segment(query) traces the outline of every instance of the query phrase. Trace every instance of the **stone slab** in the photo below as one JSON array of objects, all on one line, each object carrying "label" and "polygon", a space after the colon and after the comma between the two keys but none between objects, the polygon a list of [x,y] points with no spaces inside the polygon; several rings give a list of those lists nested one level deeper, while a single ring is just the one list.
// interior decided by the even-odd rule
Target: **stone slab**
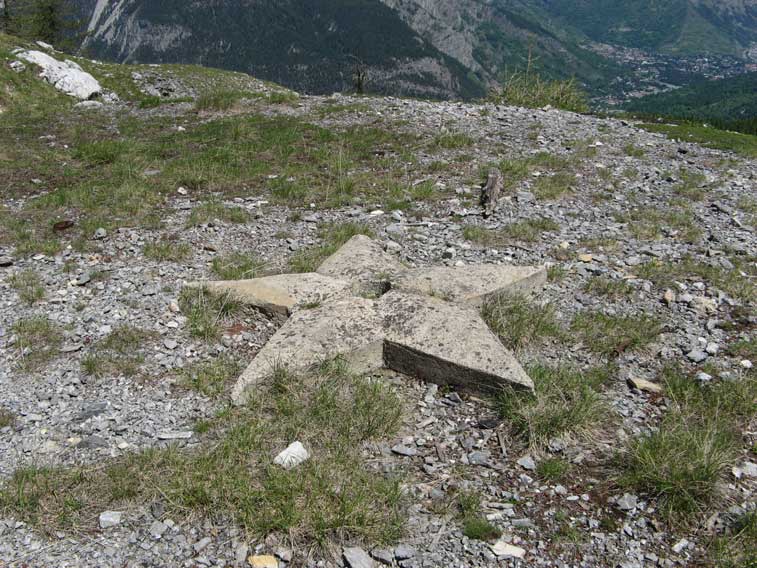
[{"label": "stone slab", "polygon": [[334,278],[348,281],[361,288],[374,288],[382,283],[387,283],[394,279],[398,274],[406,269],[398,259],[383,250],[380,244],[363,235],[355,235],[335,253],[326,259],[316,271],[320,274]]},{"label": "stone slab", "polygon": [[490,296],[501,292],[518,293],[532,293],[541,289],[547,281],[547,271],[545,266],[513,266],[488,264],[453,267],[438,267],[411,269],[400,273],[392,282],[392,289],[419,293],[440,298],[450,302],[461,303],[479,307]]},{"label": "stone slab", "polygon": [[373,300],[357,297],[350,297],[331,301],[313,309],[305,309],[296,311],[260,351],[238,380],[232,392],[232,399],[235,404],[242,404],[247,401],[252,390],[280,366],[295,371],[307,368],[339,355],[344,356],[351,368],[358,373],[377,370],[383,367],[383,340],[382,323]]},{"label": "stone slab", "polygon": [[404,294],[393,291],[383,296],[378,302],[378,308],[383,318],[385,338],[384,355],[385,366],[395,371],[441,385],[453,385],[467,391],[497,391],[507,384],[532,390],[533,382],[514,357],[491,331],[476,310],[453,304],[432,297]]},{"label": "stone slab", "polygon": [[377,300],[355,297],[331,300],[315,308],[297,311],[267,343],[244,372],[233,389],[232,399],[235,404],[245,404],[255,387],[281,366],[294,371],[306,369],[336,356],[342,356],[355,373],[365,373],[387,368],[439,384],[456,386],[465,390],[494,391],[507,384],[533,390],[533,383],[514,357],[489,329],[476,310],[459,306],[434,298],[398,292],[389,292]]},{"label": "stone slab", "polygon": [[222,281],[195,283],[194,286],[204,286],[212,292],[221,293],[229,293],[239,300],[245,303],[271,313],[279,313],[287,315],[296,308],[324,302],[329,299],[347,294],[351,287],[349,283],[315,273],[306,273],[302,274],[286,274],[263,277],[254,279],[234,281]]}]

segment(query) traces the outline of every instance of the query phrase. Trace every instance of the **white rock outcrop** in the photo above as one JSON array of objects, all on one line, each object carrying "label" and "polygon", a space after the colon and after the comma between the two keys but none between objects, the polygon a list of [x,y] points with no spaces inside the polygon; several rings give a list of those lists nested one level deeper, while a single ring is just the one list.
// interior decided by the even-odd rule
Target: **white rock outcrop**
[{"label": "white rock outcrop", "polygon": [[40,76],[60,91],[82,100],[87,100],[102,93],[102,88],[98,81],[90,74],[86,72],[76,63],[70,60],[60,61],[51,56],[40,51],[21,51],[16,54],[17,57],[38,66],[42,69]]}]

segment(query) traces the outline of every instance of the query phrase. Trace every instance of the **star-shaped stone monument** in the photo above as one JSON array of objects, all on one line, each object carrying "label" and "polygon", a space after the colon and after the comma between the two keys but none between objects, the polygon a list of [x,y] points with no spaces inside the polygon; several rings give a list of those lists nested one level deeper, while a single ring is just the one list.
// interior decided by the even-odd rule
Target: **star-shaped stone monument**
[{"label": "star-shaped stone monument", "polygon": [[277,275],[247,280],[202,283],[211,291],[232,294],[241,301],[266,311],[284,315],[289,318],[257,355],[238,380],[232,392],[234,404],[243,404],[257,385],[279,364],[291,369],[303,369],[335,356],[343,356],[354,372],[365,373],[385,368],[442,385],[452,385],[468,390],[494,390],[506,384],[533,390],[533,383],[510,351],[505,348],[480,317],[479,309],[488,296],[503,292],[534,292],[546,282],[546,268],[484,265],[408,269],[368,237],[358,235],[348,241],[313,273]]}]

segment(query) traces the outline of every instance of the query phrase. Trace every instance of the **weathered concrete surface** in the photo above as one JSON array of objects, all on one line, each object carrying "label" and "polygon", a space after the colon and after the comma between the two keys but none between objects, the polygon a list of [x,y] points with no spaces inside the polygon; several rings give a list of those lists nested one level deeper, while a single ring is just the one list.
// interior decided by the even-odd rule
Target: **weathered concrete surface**
[{"label": "weathered concrete surface", "polygon": [[313,309],[303,309],[295,312],[261,350],[238,380],[232,392],[233,403],[240,404],[246,401],[254,387],[281,366],[294,370],[304,369],[341,354],[355,372],[370,372],[383,367],[383,323],[373,300],[357,297],[347,297],[325,303]]},{"label": "weathered concrete surface", "polygon": [[78,64],[70,60],[60,61],[43,52],[30,50],[17,53],[17,57],[38,66],[42,69],[40,76],[59,90],[66,94],[82,100],[87,100],[102,92],[102,88],[96,79],[90,74],[82,70]]},{"label": "weathered concrete surface", "polygon": [[514,357],[502,344],[479,315],[478,311],[434,298],[424,296],[390,292],[378,300],[378,307],[383,319],[385,341],[383,354],[385,366],[395,371],[441,385],[452,385],[468,391],[491,391],[499,389],[506,384],[533,390],[533,382]]},{"label": "weathered concrete surface", "polygon": [[533,383],[512,355],[489,329],[476,310],[452,304],[435,298],[391,291],[377,300],[355,297],[331,300],[315,308],[298,310],[261,350],[236,383],[231,398],[237,405],[246,402],[253,389],[280,365],[295,371],[305,369],[335,356],[343,356],[351,369],[358,373],[371,372],[384,367],[442,385],[450,384],[466,390],[495,390],[507,384],[533,390]]},{"label": "weathered concrete surface", "polygon": [[[465,390],[496,390],[507,384],[533,390],[533,383],[514,357],[491,331],[480,316],[478,309],[489,295],[504,292],[534,292],[546,282],[545,267],[518,267],[494,265],[408,269],[369,238],[360,235],[354,237],[320,266],[317,273],[279,275],[249,280],[197,283],[215,292],[229,292],[242,301],[267,311],[290,316],[288,320],[261,350],[239,379],[232,392],[232,401],[237,404],[243,404],[254,391],[254,387],[280,366],[295,370],[304,369],[341,355],[356,373],[372,372],[384,367],[442,385],[452,385]],[[367,290],[377,293],[378,299],[369,299],[358,295]]]},{"label": "weathered concrete surface", "polygon": [[286,274],[263,277],[254,279],[234,281],[219,281],[203,283],[194,283],[193,286],[204,286],[211,292],[232,294],[236,299],[270,313],[277,313],[288,315],[296,308],[321,303],[329,299],[348,294],[351,288],[350,283],[314,273],[304,273],[302,274]]},{"label": "weathered concrete surface", "polygon": [[395,257],[385,252],[380,245],[365,235],[355,235],[335,253],[324,261],[316,271],[320,274],[343,280],[347,280],[361,288],[375,288],[377,284],[391,281],[400,273],[406,269]]},{"label": "weathered concrete surface", "polygon": [[521,293],[529,293],[539,290],[546,283],[547,277],[546,267],[494,265],[471,265],[473,266],[423,268],[406,270],[398,275],[392,282],[392,289],[419,293],[440,298],[447,301],[464,304],[476,307],[481,306],[488,296],[502,292]]}]

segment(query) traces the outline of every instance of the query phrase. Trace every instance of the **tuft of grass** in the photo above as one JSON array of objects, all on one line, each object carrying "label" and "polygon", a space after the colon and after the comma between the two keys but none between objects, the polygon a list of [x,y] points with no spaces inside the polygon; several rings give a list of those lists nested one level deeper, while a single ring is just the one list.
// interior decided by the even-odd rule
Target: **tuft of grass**
[{"label": "tuft of grass", "polygon": [[[391,438],[399,430],[403,403],[397,394],[384,384],[350,374],[342,365],[330,364],[309,374],[292,375],[280,367],[246,407],[228,411],[216,419],[217,423],[204,426],[213,443],[185,452],[177,448],[151,449],[99,464],[68,469],[25,468],[17,471],[0,488],[0,510],[51,534],[59,530],[96,531],[97,515],[104,510],[130,510],[159,499],[171,514],[195,513],[208,519],[220,515],[232,517],[251,538],[262,539],[274,532],[291,539],[306,549],[316,546],[328,548],[334,540],[357,540],[380,544],[392,544],[402,535],[407,509],[399,478],[383,475],[363,459],[364,443]],[[272,459],[295,439],[301,441],[312,457],[290,471],[275,465]]]},{"label": "tuft of grass", "polygon": [[222,328],[221,324],[239,314],[242,309],[243,305],[230,294],[215,294],[203,287],[197,288],[184,288],[179,297],[179,303],[181,310],[187,318],[190,334],[206,341],[216,340],[220,335]]},{"label": "tuft of grass", "polygon": [[718,501],[720,481],[739,456],[740,433],[753,418],[757,407],[757,379],[747,377],[740,381],[719,382],[703,386],[673,366],[663,370],[662,378],[669,401],[669,409],[656,430],[647,436],[631,441],[623,456],[620,480],[622,485],[647,494],[658,500],[659,508],[670,520],[687,524]]},{"label": "tuft of grass", "polygon": [[582,312],[576,316],[571,326],[572,330],[590,351],[606,357],[619,355],[624,352],[641,349],[656,339],[661,331],[660,322],[654,318],[645,315],[641,316],[612,316],[597,312]]},{"label": "tuft of grass", "polygon": [[757,542],[757,511],[753,510],[741,515],[734,520],[725,535],[715,538],[709,547],[709,555],[714,565],[723,568],[754,568],[757,564],[757,550],[754,546],[748,544]]},{"label": "tuft of grass", "polygon": [[35,316],[18,320],[12,325],[11,330],[16,336],[16,346],[20,352],[20,367],[27,371],[37,370],[56,357],[59,352],[63,339],[62,330],[45,316]]},{"label": "tuft of grass", "polygon": [[481,516],[481,498],[480,494],[470,491],[461,491],[456,497],[457,512],[463,526],[463,533],[467,538],[484,541],[489,541],[497,538],[501,535],[501,531]]},{"label": "tuft of grass", "polygon": [[588,112],[589,108],[586,94],[574,79],[566,80],[554,80],[544,79],[538,74],[531,71],[530,67],[524,71],[515,72],[506,79],[501,90],[493,92],[489,99],[496,103],[531,108],[541,108],[549,105],[555,108],[580,113]]},{"label": "tuft of grass", "polygon": [[140,366],[144,361],[145,343],[156,337],[154,333],[128,325],[121,325],[115,329],[103,339],[96,343],[82,359],[81,366],[85,374],[97,377],[122,375],[129,377],[138,375]]},{"label": "tuft of grass", "polygon": [[216,221],[235,224],[243,224],[248,222],[250,217],[248,212],[243,208],[235,206],[227,206],[220,202],[213,201],[202,204],[194,208],[190,214],[187,223],[187,227],[194,227]]},{"label": "tuft of grass", "polygon": [[249,254],[236,252],[226,255],[214,257],[212,261],[212,270],[221,280],[232,280],[251,279],[256,278],[262,275],[266,264],[261,259]]},{"label": "tuft of grass", "polygon": [[180,262],[185,260],[192,254],[192,247],[187,243],[180,243],[173,239],[164,238],[149,243],[144,246],[143,253],[146,258],[162,262]]},{"label": "tuft of grass", "polygon": [[608,416],[608,410],[599,393],[600,387],[609,380],[610,368],[595,368],[583,372],[570,367],[550,367],[542,365],[534,365],[527,369],[535,385],[535,394],[520,391],[511,387],[505,387],[495,400],[500,415],[508,421],[515,436],[524,443],[536,447],[544,446],[550,439],[567,435],[587,435]]},{"label": "tuft of grass", "polygon": [[195,103],[195,109],[199,111],[223,111],[231,109],[236,103],[244,97],[244,93],[239,91],[225,90],[216,91],[205,93],[199,96]]},{"label": "tuft of grass", "polygon": [[519,349],[529,344],[547,337],[561,337],[562,329],[557,320],[554,308],[551,304],[535,304],[526,296],[518,294],[510,294],[502,293],[487,299],[482,307],[481,315],[491,329],[508,348]]},{"label": "tuft of grass", "polygon": [[432,147],[447,149],[457,149],[471,146],[473,143],[473,139],[469,136],[462,133],[449,133],[445,134],[442,134],[436,137],[432,142]]},{"label": "tuft of grass", "polygon": [[681,181],[673,188],[674,193],[680,197],[689,201],[701,201],[706,196],[706,176],[701,173],[688,170],[680,170]]},{"label": "tuft of grass", "polygon": [[565,267],[561,265],[556,264],[549,267],[547,272],[548,280],[551,282],[557,282],[561,281],[568,275],[568,271]]},{"label": "tuft of grass", "polygon": [[612,279],[600,276],[596,276],[589,279],[585,285],[584,290],[589,293],[615,300],[623,299],[633,294],[635,290],[633,286],[628,281],[620,279]]},{"label": "tuft of grass", "polygon": [[184,368],[180,373],[182,384],[210,398],[217,398],[224,393],[228,384],[232,379],[236,379],[242,369],[241,363],[227,354],[207,361],[199,362]]},{"label": "tuft of grass", "polygon": [[[685,257],[674,262],[653,261],[641,265],[638,270],[638,275],[642,278],[652,281],[657,286],[666,288],[675,286],[675,281],[694,280],[703,281],[725,292],[733,297],[746,302],[753,301],[756,293],[756,288],[752,277],[750,280],[749,259],[745,259],[741,262],[735,262],[736,267],[732,269],[726,269],[719,266],[714,266],[690,257]],[[742,271],[747,275],[743,276]]]},{"label": "tuft of grass", "polygon": [[45,296],[45,290],[40,275],[35,271],[31,269],[26,269],[13,275],[9,279],[9,283],[14,290],[18,293],[20,299],[28,305],[32,305],[42,300]]},{"label": "tuft of grass", "polygon": [[538,240],[543,233],[553,231],[559,230],[559,225],[555,222],[546,218],[538,218],[534,219],[528,219],[509,224],[502,229],[502,235],[518,241],[529,242],[534,242]]},{"label": "tuft of grass", "polygon": [[667,208],[642,207],[616,216],[619,222],[627,223],[633,236],[640,240],[659,240],[667,233],[676,239],[691,243],[698,242],[702,236],[702,230],[689,207],[684,203],[671,203]]},{"label": "tuft of grass", "polygon": [[16,415],[10,411],[0,407],[0,429],[13,426],[16,420]]},{"label": "tuft of grass", "polygon": [[533,192],[537,198],[547,200],[554,200],[559,198],[565,194],[572,191],[576,179],[574,175],[566,172],[559,172],[550,176],[540,176],[534,185]]},{"label": "tuft of grass", "polygon": [[323,240],[323,245],[300,251],[289,260],[289,269],[293,272],[302,273],[315,271],[320,264],[328,257],[333,254],[344,244],[353,237],[357,235],[365,235],[372,238],[374,234],[372,229],[366,225],[361,223],[348,222],[339,224],[328,224],[319,228],[319,237]]},{"label": "tuft of grass", "polygon": [[463,533],[467,538],[482,541],[491,541],[500,537],[502,533],[501,530],[496,527],[483,517],[472,517],[463,520]]},{"label": "tuft of grass", "polygon": [[115,163],[121,157],[127,153],[126,143],[119,140],[103,139],[84,142],[77,146],[74,152],[74,158],[81,160],[90,166],[101,166]]},{"label": "tuft of grass", "polygon": [[538,462],[536,471],[538,476],[545,481],[554,482],[559,481],[565,478],[567,473],[570,469],[570,463],[560,458],[547,458]]},{"label": "tuft of grass", "polygon": [[643,148],[636,146],[633,144],[626,144],[623,149],[626,156],[637,158],[641,158],[645,156],[646,152]]}]

